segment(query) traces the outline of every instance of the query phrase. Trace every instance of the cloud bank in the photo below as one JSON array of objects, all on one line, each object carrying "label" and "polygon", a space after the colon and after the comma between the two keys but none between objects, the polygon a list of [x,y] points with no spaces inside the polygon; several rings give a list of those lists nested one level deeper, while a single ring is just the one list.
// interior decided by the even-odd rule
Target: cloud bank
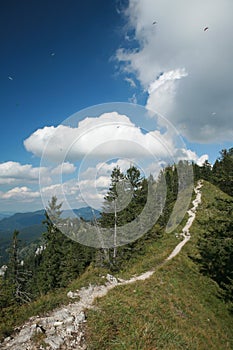
[{"label": "cloud bank", "polygon": [[[116,59],[121,63],[121,69],[127,74],[134,74],[144,90],[148,92],[147,107],[158,111],[171,121],[190,141],[204,143],[231,141],[233,137],[233,75],[232,71],[233,51],[233,23],[231,14],[233,13],[233,2],[229,0],[197,0],[193,1],[179,0],[175,1],[153,0],[129,0],[129,5],[125,12],[127,23],[127,28],[134,37],[133,48],[129,49],[129,43],[117,50]],[[209,26],[208,30],[204,31],[205,26]]]},{"label": "cloud bank", "polygon": [[[24,142],[26,149],[35,155],[56,162],[71,161],[76,161],[85,157],[102,158],[126,157],[131,158],[152,157],[156,160],[160,158],[169,159],[173,162],[177,161],[176,157],[177,147],[174,136],[169,130],[162,133],[158,130],[142,131],[140,127],[136,126],[126,115],[122,115],[116,112],[105,113],[97,117],[90,118],[88,117],[78,123],[77,127],[71,127],[64,125],[45,127],[36,131],[28,138]],[[189,155],[183,153],[184,159],[189,159]]]}]

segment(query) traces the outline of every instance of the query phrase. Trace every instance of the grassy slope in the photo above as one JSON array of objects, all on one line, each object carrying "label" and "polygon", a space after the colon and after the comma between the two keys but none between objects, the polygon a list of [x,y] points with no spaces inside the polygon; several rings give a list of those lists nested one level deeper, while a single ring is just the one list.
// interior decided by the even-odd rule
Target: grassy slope
[{"label": "grassy slope", "polygon": [[[216,284],[206,277],[199,274],[198,268],[188,256],[196,255],[195,244],[198,236],[203,229],[196,219],[192,227],[192,238],[183,249],[179,256],[162,266],[158,266],[166,258],[178,242],[173,234],[168,234],[156,242],[150,242],[147,247],[147,251],[144,257],[130,262],[126,270],[119,274],[122,278],[127,278],[145,271],[157,266],[157,271],[150,279],[127,286],[120,286],[109,292],[107,296],[97,301],[98,310],[88,310],[88,318],[87,339],[89,343],[88,350],[128,349],[139,350],[182,349],[196,350],[209,349],[233,349],[233,340],[231,326],[233,318],[228,312],[226,307],[218,297],[219,290]],[[10,334],[15,326],[21,324],[31,316],[46,313],[58,306],[70,302],[66,296],[67,291],[77,289],[90,283],[95,284],[103,283],[101,276],[108,272],[90,267],[80,278],[74,281],[65,289],[54,292],[40,298],[31,304],[13,309],[4,315],[0,313],[0,339]],[[215,195],[220,196],[227,196],[206,182],[203,191],[203,203],[200,208],[197,218],[209,214],[208,203],[214,200]],[[180,228],[184,227],[184,220]]]},{"label": "grassy slope", "polygon": [[[199,273],[198,267],[189,256],[195,256],[197,252],[195,246],[197,240],[203,229],[197,220],[203,216],[214,214],[209,212],[208,204],[214,201],[215,196],[223,198],[227,196],[210,184],[205,183],[201,193],[203,201],[197,213],[197,218],[191,229],[192,238],[177,257],[165,264],[158,267],[155,273],[150,279],[125,286],[120,286],[109,292],[105,298],[95,301],[98,308],[88,311],[88,319],[87,338],[89,345],[88,349],[93,350],[102,349],[137,350],[184,349],[191,350],[214,349],[218,350],[233,349],[233,333],[232,328],[233,316],[229,314],[226,306],[219,298],[219,288],[213,281]],[[138,269],[134,266],[144,266],[143,270],[151,263],[150,268],[156,265],[163,256],[161,250],[163,243],[159,242],[160,247],[154,245],[153,249],[148,248],[147,256],[128,269],[127,275]],[[171,235],[164,238],[164,248],[167,242],[172,243],[173,239]]]}]

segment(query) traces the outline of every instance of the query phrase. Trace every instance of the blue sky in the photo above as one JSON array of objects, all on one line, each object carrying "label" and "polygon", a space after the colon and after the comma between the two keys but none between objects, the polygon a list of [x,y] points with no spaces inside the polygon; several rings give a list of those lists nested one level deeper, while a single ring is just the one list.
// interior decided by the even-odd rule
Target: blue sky
[{"label": "blue sky", "polygon": [[[71,125],[70,115],[75,115],[74,119],[77,125],[83,120],[83,129],[86,133],[90,127],[86,119],[91,114],[74,114],[85,108],[97,118],[92,120],[91,126],[103,123],[105,108],[101,109],[101,115],[95,115],[95,105],[118,102],[139,104],[150,110],[158,111],[171,123],[185,142],[186,152],[178,152],[178,144],[170,142],[177,149],[176,156],[182,153],[185,159],[200,161],[208,157],[212,163],[218,157],[220,149],[232,147],[233,126],[232,121],[233,104],[232,99],[233,80],[231,71],[233,55],[232,42],[232,21],[229,14],[233,12],[233,5],[230,0],[202,1],[190,1],[178,0],[175,6],[173,1],[152,0],[108,1],[60,1],[10,0],[1,4],[0,19],[0,83],[1,97],[0,102],[1,130],[0,145],[1,149],[0,170],[0,211],[27,211],[41,208],[40,189],[38,185],[42,151],[52,130],[57,132],[57,148],[62,145],[59,125]],[[90,140],[99,140],[93,149],[84,147],[95,159],[95,165],[85,170],[90,196],[93,187],[88,176],[93,173],[100,184],[101,191],[109,184],[106,177],[112,165],[110,153],[104,164],[99,152],[95,155],[94,148],[105,142],[105,134],[110,131],[113,140],[115,136],[111,122],[126,123],[133,131],[129,133],[129,143],[136,137],[141,141],[143,136],[131,128],[146,127],[149,132],[159,130],[154,118],[124,119],[127,107],[109,110],[106,104],[106,112],[114,114],[106,117],[111,129],[99,129],[99,135],[88,133]],[[44,187],[49,195],[57,194],[59,178],[48,177],[52,172],[57,175],[60,159],[55,161],[53,150],[47,150],[51,155],[49,164],[43,164]],[[76,181],[82,158],[79,153],[76,160],[63,158],[64,183],[72,178]],[[119,163],[123,168],[137,159],[129,154],[121,154]],[[154,167],[147,164],[141,164],[145,173]],[[166,136],[172,139],[175,133],[173,126]],[[60,128],[67,138],[74,137],[66,130]],[[96,175],[100,165],[107,172]],[[77,201],[77,206],[85,206],[85,202]],[[203,30],[208,25],[208,31]],[[113,152],[113,158],[118,156]]]}]

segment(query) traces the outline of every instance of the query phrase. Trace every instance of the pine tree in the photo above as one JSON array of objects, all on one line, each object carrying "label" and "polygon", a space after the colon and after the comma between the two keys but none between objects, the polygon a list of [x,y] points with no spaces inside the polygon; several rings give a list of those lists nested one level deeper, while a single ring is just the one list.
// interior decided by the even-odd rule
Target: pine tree
[{"label": "pine tree", "polygon": [[[111,182],[109,190],[106,195],[103,210],[100,221],[102,227],[109,228],[110,234],[113,238],[113,249],[109,251],[109,259],[111,268],[118,269],[122,261],[124,253],[124,249],[120,247],[116,248],[122,240],[131,241],[131,236],[134,241],[134,233],[132,229],[127,233],[127,223],[133,222],[140,214],[146,202],[147,192],[147,180],[141,178],[140,170],[133,166],[132,166],[127,170],[125,175],[122,173],[119,167],[114,168],[111,175]],[[130,245],[127,249],[131,250]]]},{"label": "pine tree", "polygon": [[65,286],[74,279],[83,273],[85,269],[92,261],[94,252],[93,248],[85,246],[66,237],[64,237],[63,250],[64,253],[61,260],[61,286]]},{"label": "pine tree", "polygon": [[65,236],[61,233],[57,226],[62,223],[61,216],[62,212],[61,209],[62,203],[57,205],[57,200],[56,196],[53,196],[46,209],[45,216],[46,218],[44,222],[46,225],[47,231],[43,235],[45,248],[42,253],[41,261],[37,277],[37,281],[38,287],[40,294],[47,293],[48,291],[58,287],[61,285],[62,277],[62,273],[61,264],[63,257],[63,245],[65,240]]},{"label": "pine tree", "polygon": [[208,160],[205,160],[205,161],[201,167],[200,168],[200,178],[207,181],[211,181],[212,175],[212,167],[210,163],[209,164]]},{"label": "pine tree", "polygon": [[25,303],[31,301],[31,296],[27,289],[27,285],[28,281],[31,276],[31,272],[26,269],[25,270],[24,261],[20,259],[19,255],[20,243],[19,238],[18,240],[19,231],[15,230],[13,233],[12,242],[11,246],[9,250],[9,261],[8,268],[6,274],[6,285],[8,286],[11,297],[13,302],[20,303]]},{"label": "pine tree", "polygon": [[216,160],[216,161],[213,167],[212,173],[213,179],[213,183],[218,186],[221,190],[232,196],[233,196],[233,148],[228,149],[230,150],[223,149],[220,153],[220,158]]},{"label": "pine tree", "polygon": [[104,198],[104,204],[103,211],[101,215],[100,223],[103,228],[109,228],[109,237],[113,237],[112,238],[113,251],[109,251],[108,261],[114,265],[116,263],[117,249],[117,228],[122,222],[120,212],[123,205],[124,207],[124,196],[125,190],[124,185],[126,184],[124,175],[118,166],[113,169],[111,176],[111,182],[109,190]]}]

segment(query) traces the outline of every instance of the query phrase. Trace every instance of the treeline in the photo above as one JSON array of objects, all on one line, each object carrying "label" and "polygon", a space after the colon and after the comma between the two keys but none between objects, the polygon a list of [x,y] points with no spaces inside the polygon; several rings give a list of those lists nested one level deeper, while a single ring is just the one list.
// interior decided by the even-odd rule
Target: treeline
[{"label": "treeline", "polygon": [[218,283],[222,290],[222,295],[230,304],[233,311],[233,198],[231,198],[233,195],[233,147],[228,150],[225,149],[220,152],[220,156],[212,166],[206,161],[201,168],[194,164],[194,171],[196,179],[201,178],[208,181],[216,186],[231,197],[224,199],[216,198],[213,204],[208,206],[209,212],[214,214],[205,218],[201,221],[204,231],[199,240],[198,245],[200,256],[198,260],[201,272],[209,276]]},{"label": "treeline", "polygon": [[[38,297],[58,288],[67,286],[71,281],[79,276],[91,263],[114,271],[118,271],[126,266],[129,260],[143,254],[147,243],[152,240],[157,239],[162,235],[163,229],[166,225],[178,191],[178,177],[175,165],[165,168],[162,175],[156,182],[151,175],[147,180],[136,167],[132,166],[124,173],[117,167],[113,169],[111,176],[111,184],[104,201],[103,211],[99,220],[93,220],[92,225],[96,230],[106,229],[110,236],[114,241],[114,231],[117,235],[116,239],[117,245],[112,241],[111,247],[95,248],[83,245],[69,238],[58,229],[54,223],[62,221],[61,217],[62,211],[62,204],[57,202],[57,198],[53,196],[46,209],[45,220],[46,229],[41,244],[37,249],[29,250],[27,255],[22,258],[21,251],[20,232],[16,231],[13,234],[9,255],[8,267],[4,276],[0,278],[0,306],[3,308],[32,301]],[[118,235],[119,228],[132,221],[141,228],[143,233],[137,240],[132,230],[124,231],[124,235],[128,237],[129,243],[118,246],[120,235]],[[162,204],[159,182],[162,182],[162,177],[167,184],[167,193]],[[153,199],[147,209],[146,213],[142,214],[140,221],[136,221],[146,205],[149,191],[152,191]],[[156,213],[160,219],[146,231],[148,220]],[[79,220],[78,226],[82,231],[82,224],[85,229],[85,221]],[[122,198],[127,198],[127,205],[121,202]]]},{"label": "treeline", "polygon": [[26,303],[36,299],[38,296],[43,295],[55,289],[67,286],[70,282],[81,274],[93,259],[94,252],[93,248],[87,247],[69,239],[66,235],[62,234],[54,224],[51,218],[56,217],[60,217],[62,204],[57,204],[57,197],[52,197],[46,210],[45,218],[44,222],[46,226],[46,231],[43,235],[42,244],[35,250],[28,251],[28,255],[22,259],[20,252],[21,248],[20,235],[19,231],[14,231],[11,246],[9,250],[9,259],[6,272],[3,278],[0,278],[0,306],[4,308],[18,304]]},{"label": "treeline", "polygon": [[209,216],[204,217],[200,222],[203,228],[203,232],[199,238],[198,245],[200,256],[197,261],[200,265],[200,271],[209,276],[218,283],[222,290],[222,295],[226,301],[230,303],[232,309],[233,311],[233,219],[233,198],[230,197],[225,199],[216,198],[214,202],[208,206]]},{"label": "treeline", "polygon": [[206,160],[202,166],[198,166],[197,164],[193,164],[195,180],[202,179],[210,182],[220,188],[224,192],[233,197],[233,147],[228,150],[224,149],[220,153],[220,157],[214,162],[213,166]]}]

